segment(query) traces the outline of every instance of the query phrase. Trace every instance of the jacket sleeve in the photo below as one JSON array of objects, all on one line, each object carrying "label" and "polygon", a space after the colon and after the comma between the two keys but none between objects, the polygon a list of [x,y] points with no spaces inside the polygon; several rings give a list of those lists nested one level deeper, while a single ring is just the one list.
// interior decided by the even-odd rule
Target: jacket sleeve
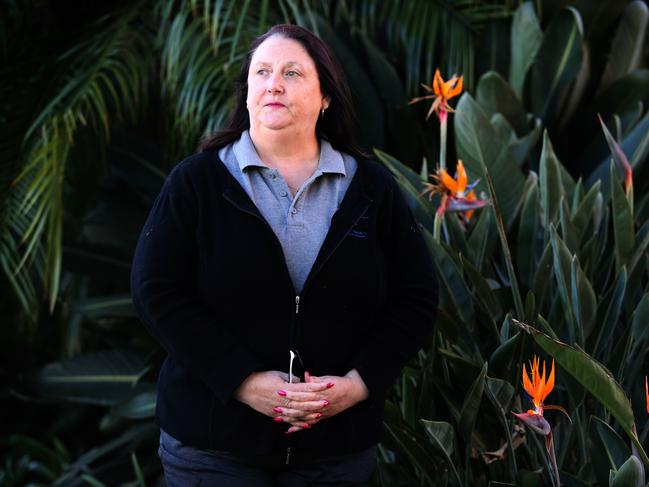
[{"label": "jacket sleeve", "polygon": [[150,212],[138,241],[131,271],[131,291],[134,304],[144,324],[150,333],[164,348],[171,357],[205,383],[223,403],[228,402],[238,385],[252,372],[260,369],[260,361],[248,350],[224,327],[220,324],[217,316],[200,301],[196,288],[198,257],[196,232],[199,210],[198,199],[187,174],[180,170],[182,162],[168,177]]},{"label": "jacket sleeve", "polygon": [[370,401],[382,400],[408,360],[413,357],[423,345],[432,332],[437,312],[438,294],[437,281],[432,258],[418,224],[415,220],[400,190],[392,178],[388,175],[390,189],[387,207],[381,217],[387,228],[384,237],[387,241],[386,250],[388,257],[388,302],[384,313],[374,327],[373,332],[355,356],[353,363],[368,388]]}]

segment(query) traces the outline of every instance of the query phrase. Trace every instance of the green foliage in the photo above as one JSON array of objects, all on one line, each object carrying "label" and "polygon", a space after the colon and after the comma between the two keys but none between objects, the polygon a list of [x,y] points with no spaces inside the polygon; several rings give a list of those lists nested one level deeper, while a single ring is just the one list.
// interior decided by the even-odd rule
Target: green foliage
[{"label": "green foliage", "polygon": [[[275,22],[293,21],[315,30],[333,47],[348,75],[362,127],[361,136],[396,177],[424,233],[440,279],[440,309],[433,340],[406,369],[385,407],[385,428],[374,485],[548,485],[550,468],[542,441],[509,414],[530,407],[520,383],[521,365],[540,349],[557,362],[557,384],[548,401],[566,408],[572,422],[551,411],[545,413],[552,426],[563,485],[640,485],[649,426],[644,410],[642,379],[649,369],[647,359],[649,308],[649,202],[646,158],[649,153],[649,71],[642,69],[648,13],[644,2],[581,2],[563,10],[558,2],[523,2],[511,13],[510,2],[236,1],[143,1],[119,11],[100,12],[88,27],[57,43],[44,36],[26,52],[21,34],[38,15],[38,4],[10,2],[9,17],[0,17],[0,46],[4,119],[16,122],[0,126],[0,202],[0,264],[5,292],[0,297],[7,319],[1,331],[7,354],[1,373],[11,379],[0,390],[21,434],[0,438],[0,484],[142,485],[160,478],[155,452],[155,373],[163,355],[137,321],[127,290],[130,259],[139,229],[168,169],[181,157],[193,151],[198,139],[221,125],[232,107],[232,85],[249,41]],[[437,121],[422,123],[427,107],[408,108],[407,98],[421,94],[419,82],[430,83],[435,67],[465,75],[467,91],[457,103],[449,153],[462,159],[478,193],[490,198],[492,205],[476,212],[466,229],[451,215],[446,215],[439,243],[432,237],[437,200],[420,196],[429,171],[436,167]],[[618,159],[617,143],[635,172],[631,197],[610,158]],[[597,111],[611,131],[605,136],[596,120]],[[481,73],[479,48],[490,61]]]}]

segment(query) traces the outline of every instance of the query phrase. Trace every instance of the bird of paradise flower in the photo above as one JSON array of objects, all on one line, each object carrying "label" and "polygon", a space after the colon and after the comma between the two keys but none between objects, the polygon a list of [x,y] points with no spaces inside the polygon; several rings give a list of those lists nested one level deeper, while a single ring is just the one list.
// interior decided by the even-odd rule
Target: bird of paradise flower
[{"label": "bird of paradise flower", "polygon": [[555,380],[555,374],[554,359],[552,362],[550,373],[546,376],[546,369],[545,360],[542,364],[542,374],[541,371],[541,363],[538,357],[535,355],[530,365],[530,373],[529,376],[525,364],[523,364],[522,373],[523,387],[532,400],[533,408],[528,409],[526,413],[513,413],[516,417],[538,434],[544,436],[546,449],[552,470],[552,476],[553,485],[558,487],[560,483],[557,463],[554,449],[552,431],[551,426],[543,416],[544,410],[558,410],[562,412],[570,419],[568,414],[563,407],[555,405],[549,405],[545,404],[545,399],[554,388]]},{"label": "bird of paradise flower", "polygon": [[430,118],[433,113],[436,113],[440,122],[440,150],[439,167],[445,170],[446,162],[446,147],[447,135],[448,113],[454,111],[449,104],[449,100],[460,94],[463,89],[463,76],[459,76],[453,75],[448,81],[444,81],[440,73],[439,69],[437,69],[431,86],[422,83],[421,85],[429,95],[418,97],[410,100],[409,104],[413,104],[422,101],[432,99],[434,100],[427,114],[426,119]]},{"label": "bird of paradise flower", "polygon": [[437,216],[441,218],[447,212],[457,212],[462,222],[466,224],[471,220],[474,210],[483,207],[490,202],[486,199],[478,199],[473,188],[479,183],[478,179],[469,185],[466,171],[461,160],[458,159],[455,178],[451,177],[445,169],[439,169],[436,173],[431,175],[437,183],[424,183],[424,189],[423,194],[428,194],[430,199],[435,194],[440,194],[440,202],[437,212]]}]

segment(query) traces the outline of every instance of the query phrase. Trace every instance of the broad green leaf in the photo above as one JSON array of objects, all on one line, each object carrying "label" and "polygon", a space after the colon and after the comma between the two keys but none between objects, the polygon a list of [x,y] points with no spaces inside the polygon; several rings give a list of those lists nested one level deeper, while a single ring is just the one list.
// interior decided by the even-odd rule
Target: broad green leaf
[{"label": "broad green leaf", "polygon": [[481,76],[476,89],[476,101],[482,108],[487,116],[490,117],[497,113],[502,114],[513,128],[518,136],[524,135],[528,130],[528,124],[524,109],[519,99],[499,73],[493,71],[489,71]]},{"label": "broad green leaf", "polygon": [[27,375],[21,385],[25,389],[24,393],[33,394],[45,398],[103,405],[113,405],[132,395],[139,380],[148,369],[143,357],[133,352],[118,350],[93,353],[58,362],[51,363]]},{"label": "broad green leaf", "polygon": [[152,390],[139,393],[117,405],[113,412],[118,416],[130,419],[137,419],[153,417],[155,413],[156,400],[157,394],[155,390]]},{"label": "broad green leaf", "polygon": [[515,392],[514,387],[508,382],[496,378],[486,377],[487,386],[485,389],[485,393],[497,412],[504,431],[507,442],[507,446],[508,450],[507,455],[507,460],[510,466],[510,475],[513,479],[517,470],[517,463],[515,457],[513,442],[510,430],[510,425],[507,418],[510,408],[511,402]]},{"label": "broad green leaf", "polygon": [[420,470],[425,481],[429,483],[433,483],[428,472],[431,471],[430,466],[434,459],[426,450],[423,445],[424,444],[419,437],[415,435],[400,421],[397,407],[388,401],[385,407],[385,417],[383,423],[384,429],[386,433],[386,439],[389,443],[391,448],[401,454],[414,467]]},{"label": "broad green leaf", "polygon": [[424,227],[432,231],[434,224],[434,218],[431,209],[431,205],[426,203],[425,199],[420,195],[423,188],[423,182],[419,176],[400,162],[391,156],[375,148],[374,151],[379,161],[383,163],[393,174],[414,216]]},{"label": "broad green leaf", "polygon": [[649,12],[646,4],[642,1],[637,0],[627,4],[617,27],[606,66],[599,85],[598,91],[602,91],[614,81],[629,73],[637,67],[641,61]]},{"label": "broad green leaf", "polygon": [[523,86],[528,69],[534,60],[543,39],[543,34],[540,28],[539,22],[535,13],[533,3],[528,1],[521,4],[515,12],[512,24],[511,33],[511,60],[509,73],[509,83],[512,87],[513,91],[520,97],[522,96]]},{"label": "broad green leaf", "polygon": [[499,145],[508,146],[516,140],[516,134],[513,128],[505,117],[500,113],[495,113],[490,117],[490,122],[493,128],[498,141],[499,141]]},{"label": "broad green leaf", "polygon": [[540,224],[539,207],[539,192],[537,184],[531,184],[527,192],[521,214],[519,224],[517,244],[517,264],[518,270],[522,283],[529,287],[531,286],[534,271],[536,268],[537,255],[539,244],[538,240]]},{"label": "broad green leaf", "polygon": [[610,172],[612,195],[612,215],[613,221],[616,267],[618,270],[623,266],[628,266],[632,257],[635,244],[633,213],[619,180],[616,175],[615,167],[611,165]]},{"label": "broad green leaf", "polygon": [[433,445],[441,451],[450,461],[450,457],[453,453],[454,449],[454,431],[453,426],[449,423],[441,421],[433,421],[422,419],[420,421],[429,437],[433,440]]},{"label": "broad green leaf", "polygon": [[[627,274],[626,270],[623,266],[618,273],[615,281],[605,296],[600,302],[598,312],[598,316],[602,321],[599,327],[597,340],[592,350],[592,355],[595,357],[606,356],[605,352],[612,347],[610,337],[618,323],[626,290],[627,280]],[[608,348],[603,348],[608,344]]]},{"label": "broad green leaf", "polygon": [[577,237],[579,242],[583,242],[582,241],[589,224],[591,221],[595,206],[595,201],[600,192],[601,181],[597,181],[588,191],[581,201],[576,211],[573,215],[572,218],[573,223],[577,232]]},{"label": "broad green leaf", "polygon": [[553,255],[553,273],[556,280],[560,296],[564,306],[565,313],[565,317],[570,335],[571,343],[577,339],[575,330],[574,317],[572,313],[572,307],[570,290],[571,288],[571,263],[572,257],[566,245],[558,235],[553,226],[550,226],[550,241],[552,245]]},{"label": "broad green leaf", "polygon": [[453,473],[456,481],[458,485],[462,485],[459,474],[456,467],[451,458],[454,450],[454,431],[453,427],[450,423],[439,421],[432,421],[421,419],[420,421],[423,425],[426,432],[433,445],[443,456],[447,464]]},{"label": "broad green leaf", "polygon": [[538,309],[543,309],[543,305],[549,285],[552,279],[552,275],[553,257],[552,246],[550,242],[548,242],[545,247],[536,269],[534,276],[533,287],[532,289],[536,298]]},{"label": "broad green leaf", "polygon": [[561,181],[560,170],[559,168],[560,164],[554,152],[554,151],[546,129],[543,136],[543,147],[541,155],[539,174],[540,184],[541,206],[543,214],[543,227],[548,231],[550,227],[550,223],[554,222],[556,218],[561,198],[567,196]]},{"label": "broad green leaf", "polygon": [[643,356],[649,336],[649,328],[646,323],[649,323],[649,293],[645,293],[633,313],[630,328],[630,338],[631,342],[629,351],[625,358],[626,362],[625,371],[625,383],[632,384],[640,383],[643,376],[647,374],[642,360],[638,360],[638,357]]},{"label": "broad green leaf", "polygon": [[439,281],[442,300],[442,303],[447,309],[455,311],[462,319],[463,323],[467,326],[469,330],[473,329],[475,321],[475,313],[471,294],[462,276],[462,271],[450,255],[450,251],[443,245],[433,241],[431,244],[433,248],[433,256],[439,272],[437,275]]},{"label": "broad green leaf", "polygon": [[525,135],[510,143],[507,148],[508,153],[517,166],[522,167],[525,163],[526,159],[530,152],[537,143],[539,136],[541,133],[541,121],[537,117],[534,121],[534,127]]},{"label": "broad green leaf", "polygon": [[591,416],[589,421],[588,430],[590,440],[593,446],[590,451],[593,458],[593,468],[597,476],[599,482],[605,484],[608,480],[609,470],[613,469],[618,470],[630,455],[631,453],[625,442],[613,429],[610,425],[595,416]]},{"label": "broad green leaf", "polygon": [[579,249],[578,243],[579,244],[577,232],[570,215],[570,210],[568,206],[566,198],[564,196],[559,203],[559,222],[560,224],[562,237],[571,254],[576,254]]},{"label": "broad green leaf", "polygon": [[559,103],[561,94],[577,76],[582,62],[582,50],[583,28],[581,16],[575,8],[569,7],[562,10],[552,21],[543,35],[543,39],[535,60],[528,73],[529,83],[529,99],[534,115],[542,119],[545,126],[549,126],[561,110]]},{"label": "broad green leaf", "polygon": [[491,176],[488,169],[485,174],[489,195],[494,212],[497,230],[501,246],[501,250],[503,255],[512,295],[517,316],[524,316],[524,310],[517,278],[512,261],[512,257],[507,238],[499,201],[497,197]]},{"label": "broad green leaf", "polygon": [[636,447],[644,463],[649,466],[649,458],[643,449],[634,430],[634,418],[630,403],[623,390],[612,375],[598,362],[582,350],[552,338],[529,325],[515,321],[518,326],[533,337],[535,341],[546,353],[550,354],[561,368],[575,379],[603,405],[619,423]]},{"label": "broad green leaf", "polygon": [[487,170],[494,179],[494,187],[499,200],[504,221],[508,226],[516,212],[525,180],[521,170],[509,156],[506,151],[507,146],[497,139],[496,133],[485,113],[469,94],[465,92],[458,103],[454,119],[454,123],[458,158],[464,162],[470,181],[480,177],[481,181],[478,185],[477,191],[488,192],[485,180]]},{"label": "broad green leaf", "polygon": [[486,207],[478,213],[477,221],[470,234],[468,240],[468,247],[472,261],[478,269],[482,269],[486,258],[491,256],[496,244],[497,240],[496,232],[494,232],[493,219],[493,209],[490,207]]},{"label": "broad green leaf", "polygon": [[[495,407],[500,408],[503,412],[507,412],[511,405],[515,390],[513,386],[508,382],[503,380],[491,377],[486,378],[487,389],[486,389]],[[516,335],[514,339],[520,335]]]},{"label": "broad green leaf", "polygon": [[[480,271],[476,268],[467,260],[462,256],[460,256],[463,268],[467,273],[470,282],[474,289],[476,298],[477,298],[487,312],[492,322],[501,321],[503,312],[500,301],[495,296],[489,284]],[[497,338],[497,330],[495,330],[496,336]]]},{"label": "broad green leaf", "polygon": [[571,300],[575,322],[578,333],[579,343],[583,344],[583,340],[585,336],[589,336],[592,330],[597,312],[597,299],[595,293],[591,284],[581,268],[577,256],[573,256],[571,264]]},{"label": "broad green leaf", "polygon": [[464,400],[460,415],[459,426],[459,430],[465,441],[470,442],[477,417],[479,412],[483,394],[487,369],[487,363],[485,363],[481,371],[472,384]]},{"label": "broad green leaf", "polygon": [[610,487],[645,487],[645,479],[644,468],[641,461],[635,456],[630,456],[617,472],[612,471],[610,477]]}]

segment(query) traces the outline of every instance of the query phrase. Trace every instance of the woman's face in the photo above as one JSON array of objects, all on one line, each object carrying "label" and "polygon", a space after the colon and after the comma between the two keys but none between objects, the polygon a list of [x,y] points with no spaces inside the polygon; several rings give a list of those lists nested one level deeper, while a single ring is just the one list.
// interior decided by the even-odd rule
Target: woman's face
[{"label": "woman's face", "polygon": [[274,35],[265,40],[254,52],[248,74],[248,85],[247,104],[250,120],[251,128],[258,129],[280,130],[288,128],[304,134],[315,134],[315,127],[320,111],[328,106],[328,100],[322,95],[315,63],[299,42],[278,35]]}]

